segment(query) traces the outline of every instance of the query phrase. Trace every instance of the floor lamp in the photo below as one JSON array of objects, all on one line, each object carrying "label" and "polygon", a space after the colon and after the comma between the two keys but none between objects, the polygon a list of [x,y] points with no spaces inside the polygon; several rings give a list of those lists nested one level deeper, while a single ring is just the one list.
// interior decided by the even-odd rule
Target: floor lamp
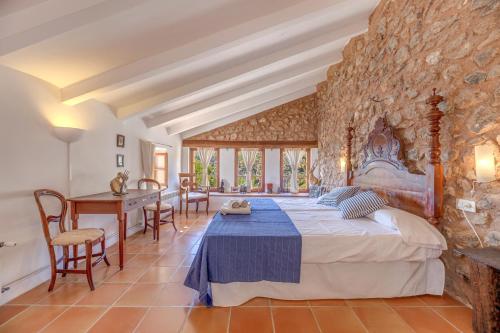
[{"label": "floor lamp", "polygon": [[71,153],[70,144],[79,140],[82,136],[85,130],[83,129],[68,127],[54,127],[53,129],[56,137],[67,144],[67,176],[68,186],[67,190],[68,192],[68,196],[71,196],[71,182],[72,178],[71,157]]}]

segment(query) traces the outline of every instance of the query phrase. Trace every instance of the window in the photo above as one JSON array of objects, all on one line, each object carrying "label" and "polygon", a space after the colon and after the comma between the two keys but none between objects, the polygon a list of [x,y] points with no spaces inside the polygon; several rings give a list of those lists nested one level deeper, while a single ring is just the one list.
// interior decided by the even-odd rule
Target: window
[{"label": "window", "polygon": [[[247,174],[250,180],[250,188],[247,188],[247,191],[264,192],[265,172],[265,156],[264,149],[252,149],[244,148],[235,150],[235,177],[236,185],[238,186],[247,184]],[[247,169],[247,164],[251,164],[250,171],[249,175]]]},{"label": "window", "polygon": [[[300,151],[300,160],[298,161],[297,174],[297,186],[299,192],[308,192],[308,178],[310,154],[310,149],[301,149],[295,148],[296,151]],[[280,172],[281,188],[283,192],[290,192],[292,185],[292,167],[293,167],[290,163],[290,158],[287,157],[287,149],[282,147],[280,154]]]},{"label": "window", "polygon": [[163,150],[155,150],[154,157],[153,175],[154,179],[158,181],[161,186],[168,187],[168,153]]},{"label": "window", "polygon": [[[211,157],[207,167],[207,177],[210,188],[210,190],[216,190],[219,186],[219,148],[214,148],[213,154]],[[198,152],[198,148],[190,148],[190,172],[196,174],[196,178],[195,180],[198,186],[204,186],[203,181],[203,169],[202,158]]]}]

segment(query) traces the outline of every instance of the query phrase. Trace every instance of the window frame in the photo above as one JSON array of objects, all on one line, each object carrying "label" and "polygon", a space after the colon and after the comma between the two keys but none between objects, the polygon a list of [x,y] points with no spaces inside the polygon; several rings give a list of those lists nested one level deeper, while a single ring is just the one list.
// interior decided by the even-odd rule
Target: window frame
[{"label": "window frame", "polygon": [[260,151],[262,156],[261,161],[262,166],[261,167],[262,172],[261,177],[261,187],[259,188],[255,188],[250,190],[250,192],[265,192],[266,185],[265,182],[266,178],[265,177],[265,149],[263,148],[250,147],[246,147],[244,148],[235,148],[234,151],[234,185],[235,187],[238,183],[238,173],[239,169],[238,160],[238,153],[243,149],[254,149]]},{"label": "window frame", "polygon": [[[166,187],[164,188],[168,188],[168,171],[169,167],[168,160],[168,151],[158,150],[155,149],[154,154],[153,173],[153,177],[156,181],[160,182],[160,185]],[[164,168],[157,168],[156,163],[157,156],[163,156],[164,160]],[[156,177],[158,169],[159,170],[163,170],[165,183],[161,183]]]},{"label": "window frame", "polygon": [[[216,163],[216,182],[217,186],[208,188],[210,192],[216,192],[219,190],[220,186],[220,149],[218,148],[212,148],[215,150],[216,154],[215,165]],[[193,174],[195,171],[194,165],[195,159],[195,154],[197,150],[197,148],[191,147],[189,149],[189,173]],[[196,185],[200,186],[200,183]]]},{"label": "window frame", "polygon": [[299,189],[299,193],[309,193],[309,175],[311,156],[311,148],[297,147],[289,147],[285,148],[280,148],[280,187],[283,193],[284,189],[284,185],[283,181],[284,177],[284,153],[285,149],[291,149],[289,148],[297,149],[301,149],[306,150],[306,168],[305,172],[306,176],[306,189]]}]

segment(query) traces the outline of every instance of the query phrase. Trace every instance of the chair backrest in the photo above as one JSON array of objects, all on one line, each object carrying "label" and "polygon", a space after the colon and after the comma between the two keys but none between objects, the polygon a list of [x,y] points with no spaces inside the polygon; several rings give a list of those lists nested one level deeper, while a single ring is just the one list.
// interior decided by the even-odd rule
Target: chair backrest
[{"label": "chair backrest", "polygon": [[[66,231],[65,223],[65,219],[67,210],[67,203],[65,197],[59,192],[47,189],[35,190],[34,195],[35,199],[40,215],[42,226],[47,244],[51,245],[50,244],[52,237],[50,233],[49,223],[54,222],[58,223],[59,227],[59,231],[62,233]],[[58,215],[47,215],[47,214],[42,202],[42,197],[49,197],[54,198],[58,200],[60,204],[60,210]]]},{"label": "chair backrest", "polygon": [[195,180],[196,178],[196,174],[194,173],[179,173],[179,187],[181,194],[184,192],[199,188],[198,187],[197,184]]},{"label": "chair backrest", "polygon": [[152,188],[161,189],[161,185],[157,180],[148,178],[143,178],[138,181],[138,189],[141,189],[144,183],[145,184],[147,188]]}]

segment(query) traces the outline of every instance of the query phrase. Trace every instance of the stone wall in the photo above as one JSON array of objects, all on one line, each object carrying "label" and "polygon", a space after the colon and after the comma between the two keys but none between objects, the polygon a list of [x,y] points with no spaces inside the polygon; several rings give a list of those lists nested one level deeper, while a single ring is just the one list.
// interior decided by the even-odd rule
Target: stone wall
[{"label": "stone wall", "polygon": [[241,141],[317,141],[317,115],[316,94],[312,94],[249,117],[216,129],[188,138],[194,140]]},{"label": "stone wall", "polygon": [[[469,274],[465,260],[454,256],[452,250],[457,247],[478,246],[477,241],[467,225],[462,213],[455,208],[457,198],[469,198],[474,178],[474,145],[488,142],[498,147],[500,139],[500,1],[496,0],[396,0],[382,0],[371,16],[368,32],[351,40],[344,50],[342,62],[332,66],[328,72],[328,79],[318,86],[317,100],[319,111],[319,157],[323,179],[330,180],[330,186],[343,183],[339,159],[345,148],[345,128],[349,120],[353,117],[355,130],[353,162],[356,167],[362,144],[378,117],[386,114],[390,124],[397,129],[396,134],[402,139],[404,154],[410,169],[416,172],[423,171],[428,160],[427,151],[428,134],[424,117],[429,108],[424,102],[434,87],[447,100],[439,106],[443,112],[441,138],[445,178],[445,209],[441,227],[448,241],[449,249],[443,257],[447,271],[446,290],[466,301],[470,294],[470,285],[462,278]],[[478,213],[469,215],[480,236],[492,245],[500,243],[494,239],[500,234],[500,181],[477,184],[474,199],[477,203]]]}]

